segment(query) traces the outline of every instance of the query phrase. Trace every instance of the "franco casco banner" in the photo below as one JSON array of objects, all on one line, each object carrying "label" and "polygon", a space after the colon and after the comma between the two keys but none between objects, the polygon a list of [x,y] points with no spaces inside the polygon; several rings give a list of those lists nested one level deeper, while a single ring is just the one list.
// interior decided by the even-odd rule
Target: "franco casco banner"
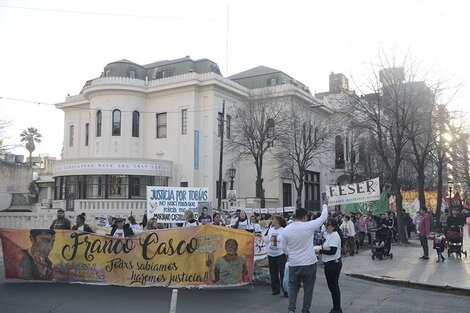
[{"label": "franco casco banner", "polygon": [[141,287],[155,286],[174,287],[210,286],[215,287],[244,285],[251,282],[253,273],[254,247],[254,236],[248,232],[217,226],[205,226],[177,228],[144,232],[134,237],[118,238],[74,231],[41,229],[12,229],[0,228],[6,279],[41,280],[115,285]]}]

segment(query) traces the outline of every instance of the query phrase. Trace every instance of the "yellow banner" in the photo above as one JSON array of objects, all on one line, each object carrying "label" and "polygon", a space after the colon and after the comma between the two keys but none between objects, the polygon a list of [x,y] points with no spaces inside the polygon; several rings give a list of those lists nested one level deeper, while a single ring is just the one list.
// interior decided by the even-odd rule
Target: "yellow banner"
[{"label": "yellow banner", "polygon": [[[437,191],[425,191],[425,197],[426,207],[434,212],[437,208]],[[402,191],[403,204],[406,205],[406,204],[410,205],[417,199],[419,195],[417,190],[410,190],[408,191]]]},{"label": "yellow banner", "polygon": [[146,286],[184,287],[199,286],[236,286],[250,283],[253,275],[254,245],[254,236],[245,231],[216,226],[205,226],[177,228],[144,232],[134,237],[118,238],[74,231],[39,229],[10,229],[0,228],[6,279],[42,280],[104,284],[141,287]]}]

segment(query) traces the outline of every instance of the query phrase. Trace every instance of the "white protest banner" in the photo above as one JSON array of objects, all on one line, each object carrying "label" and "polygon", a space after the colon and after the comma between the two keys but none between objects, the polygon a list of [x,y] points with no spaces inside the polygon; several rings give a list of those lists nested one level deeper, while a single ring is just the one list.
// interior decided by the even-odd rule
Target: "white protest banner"
[{"label": "white protest banner", "polygon": [[282,214],[284,212],[282,207],[280,208],[276,208],[276,213],[277,213],[280,214],[278,213]]},{"label": "white protest banner", "polygon": [[275,214],[276,212],[276,208],[268,208],[269,215],[270,214]]},{"label": "white protest banner", "polygon": [[147,215],[149,219],[153,217],[157,219],[158,222],[165,223],[179,223],[184,222],[184,212],[190,208],[197,216],[199,202],[207,202],[209,199],[208,188],[175,187],[147,186]]},{"label": "white protest banner", "polygon": [[295,212],[295,207],[284,207],[284,212]]},{"label": "white protest banner", "polygon": [[329,205],[338,205],[352,203],[368,202],[371,201],[380,200],[380,188],[379,177],[373,179],[357,183],[350,184],[344,185],[332,185],[326,186],[326,191]]}]

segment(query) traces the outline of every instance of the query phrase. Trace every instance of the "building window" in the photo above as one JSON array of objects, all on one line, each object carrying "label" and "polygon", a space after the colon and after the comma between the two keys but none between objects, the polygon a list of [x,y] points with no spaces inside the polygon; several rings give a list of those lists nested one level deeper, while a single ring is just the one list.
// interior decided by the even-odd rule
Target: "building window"
[{"label": "building window", "polygon": [[112,120],[112,136],[120,136],[121,134],[121,114],[120,110],[117,110],[117,109],[113,111]]},{"label": "building window", "polygon": [[284,207],[288,206],[292,206],[292,185],[288,183],[283,183],[283,205]]},{"label": "building window", "polygon": [[157,135],[156,133],[157,138],[166,138],[167,136],[167,113],[160,113],[156,115],[156,125]]},{"label": "building window", "polygon": [[305,190],[305,208],[308,210],[320,210],[320,173],[311,171],[306,171],[305,176],[305,180],[304,184]]},{"label": "building window", "polygon": [[101,137],[102,123],[102,112],[100,111],[98,111],[96,117],[96,135],[97,137]]},{"label": "building window", "polygon": [[274,77],[270,79],[270,86],[274,86],[277,85],[277,78]]},{"label": "building window", "polygon": [[132,78],[136,78],[136,70],[134,69],[129,69],[129,77]]},{"label": "building window", "polygon": [[169,178],[164,176],[156,176],[155,179],[155,186],[169,186]]},{"label": "building window", "polygon": [[341,136],[337,135],[335,138],[335,169],[343,169],[345,168],[344,149],[344,148]]},{"label": "building window", "polygon": [[187,109],[183,109],[181,112],[181,120],[182,124],[181,133],[182,135],[186,135],[187,133],[187,126],[188,120],[187,113]]},{"label": "building window", "polygon": [[128,193],[127,195],[128,187],[128,176],[124,175],[112,175],[108,177],[108,183],[109,197],[112,198],[128,198]]},{"label": "building window", "polygon": [[69,129],[69,146],[72,147],[73,147],[74,131],[74,127],[72,124]]},{"label": "building window", "polygon": [[140,114],[138,111],[134,111],[133,113],[132,122],[132,137],[139,137],[139,124]]},{"label": "building window", "polygon": [[89,144],[89,123],[86,123],[85,126],[85,146],[88,146]]},{"label": "building window", "polygon": [[231,135],[231,117],[232,116],[228,115],[226,117],[226,138],[229,139],[230,139]]},{"label": "building window", "polygon": [[104,198],[105,192],[105,177],[103,176],[99,176],[94,175],[90,176],[86,176],[86,195],[88,199],[99,198]]},{"label": "building window", "polygon": [[222,112],[218,112],[218,137],[221,137],[223,130],[223,128],[222,128],[224,116],[223,116]]},{"label": "building window", "polygon": [[188,187],[188,182],[180,182],[180,187]]}]

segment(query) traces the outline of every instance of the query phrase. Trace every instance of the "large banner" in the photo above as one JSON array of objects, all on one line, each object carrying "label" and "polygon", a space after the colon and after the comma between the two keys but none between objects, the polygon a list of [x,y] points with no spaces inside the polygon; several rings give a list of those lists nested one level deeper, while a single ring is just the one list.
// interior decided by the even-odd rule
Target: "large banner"
[{"label": "large banner", "polygon": [[244,285],[251,282],[253,273],[254,253],[254,235],[245,231],[210,225],[203,226],[169,229],[144,232],[137,236],[125,238],[110,237],[75,231],[40,229],[12,229],[0,228],[0,237],[2,242],[5,273],[5,279],[39,280],[73,282],[141,287],[156,286],[174,287],[211,286],[215,287]]},{"label": "large banner", "polygon": [[[407,191],[402,191],[403,205],[403,206],[406,210],[411,212],[415,212],[416,210],[415,205],[414,207],[415,200],[417,201],[419,194],[418,195],[418,190],[409,190]],[[437,191],[425,191],[425,204],[428,209],[433,211],[434,212],[436,211],[437,207]],[[417,206],[419,210],[419,202]]]},{"label": "large banner", "polygon": [[147,217],[150,218],[155,217],[159,223],[181,223],[185,221],[184,214],[186,210],[193,210],[197,219],[198,213],[198,206],[199,202],[205,202],[209,201],[209,194],[207,188],[170,187],[151,186],[147,186]]},{"label": "large banner", "polygon": [[359,203],[347,204],[345,209],[345,213],[354,213],[352,212],[360,213],[364,215],[368,215],[368,212],[372,212],[376,216],[380,216],[381,214],[389,211],[389,206],[387,194],[382,192],[380,200],[376,201],[364,202]]},{"label": "large banner", "polygon": [[380,200],[380,187],[379,178],[377,178],[357,183],[345,185],[332,185],[326,186],[326,192],[328,197],[329,205],[338,205],[352,203],[356,203],[373,201]]}]

